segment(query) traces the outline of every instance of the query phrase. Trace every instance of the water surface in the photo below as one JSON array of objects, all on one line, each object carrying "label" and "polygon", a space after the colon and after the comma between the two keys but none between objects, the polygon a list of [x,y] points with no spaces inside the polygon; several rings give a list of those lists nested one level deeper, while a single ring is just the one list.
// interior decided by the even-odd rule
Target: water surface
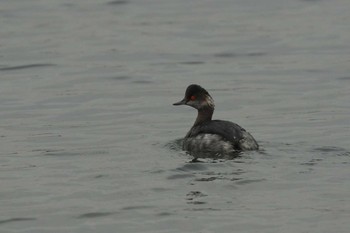
[{"label": "water surface", "polygon": [[[43,2],[38,0],[12,1],[0,2],[0,181],[0,222],[1,232],[207,232],[291,232],[349,232],[350,204],[349,189],[350,129],[350,58],[350,3],[346,0],[324,1],[320,0],[212,1],[170,1],[150,0],[108,1],[82,0],[73,2],[53,0]],[[172,107],[172,103],[181,99],[187,86],[195,82],[208,89],[216,103],[215,118],[234,121],[250,131],[261,145],[261,151],[245,153],[235,160],[203,160],[199,163],[191,163],[191,158],[179,149],[179,141],[192,125],[196,112],[190,108]]]}]

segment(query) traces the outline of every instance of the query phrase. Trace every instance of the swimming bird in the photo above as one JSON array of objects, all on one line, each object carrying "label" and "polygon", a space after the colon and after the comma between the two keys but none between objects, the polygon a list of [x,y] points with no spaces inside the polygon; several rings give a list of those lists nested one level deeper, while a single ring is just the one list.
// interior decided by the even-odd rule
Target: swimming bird
[{"label": "swimming bird", "polygon": [[215,106],[213,99],[209,93],[202,87],[196,84],[192,84],[187,87],[184,98],[180,101],[173,104],[174,105],[187,105],[197,109],[198,113],[194,124],[184,138],[182,148],[190,154],[196,157],[225,157],[228,155],[236,154],[237,152],[249,150],[258,150],[259,146],[253,136],[243,128],[237,124],[229,121],[219,120],[212,120]]}]

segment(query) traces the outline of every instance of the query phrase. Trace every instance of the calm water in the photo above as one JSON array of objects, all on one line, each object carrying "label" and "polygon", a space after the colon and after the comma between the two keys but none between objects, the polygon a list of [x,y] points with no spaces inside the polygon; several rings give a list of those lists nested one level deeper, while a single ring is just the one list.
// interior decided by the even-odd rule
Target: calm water
[{"label": "calm water", "polygon": [[[218,232],[265,233],[325,232],[348,233],[350,228],[350,117],[350,2],[346,0],[234,0],[179,0],[123,0],[109,1],[83,0],[71,1],[49,0],[28,0],[24,1],[2,0],[0,7],[0,232],[82,232],[121,232],[125,233],[146,232]],[[193,123],[196,113],[193,109],[170,105],[182,98],[186,87],[192,83],[197,83],[208,89],[216,102],[215,118],[231,120],[248,129],[260,143],[262,151],[243,154],[239,159],[224,161],[203,160],[199,163],[190,163],[191,158],[179,149],[179,142]]]}]

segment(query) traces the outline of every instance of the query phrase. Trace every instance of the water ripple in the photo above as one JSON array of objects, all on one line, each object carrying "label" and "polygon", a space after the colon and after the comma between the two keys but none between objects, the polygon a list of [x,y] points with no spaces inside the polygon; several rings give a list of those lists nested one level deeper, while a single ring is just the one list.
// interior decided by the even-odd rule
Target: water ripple
[{"label": "water ripple", "polygon": [[18,218],[9,218],[11,219],[0,220],[0,224],[11,223],[11,222],[26,221],[32,221],[37,219],[35,218],[30,218],[22,217],[22,218],[20,217]]},{"label": "water ripple", "polygon": [[107,216],[115,214],[116,213],[110,212],[90,212],[88,213],[82,214],[77,217],[80,218],[95,218]]},{"label": "water ripple", "polygon": [[55,64],[47,63],[39,63],[37,64],[20,65],[18,66],[8,66],[2,67],[1,66],[0,71],[7,71],[16,70],[25,69],[41,67],[45,67],[56,66]]}]

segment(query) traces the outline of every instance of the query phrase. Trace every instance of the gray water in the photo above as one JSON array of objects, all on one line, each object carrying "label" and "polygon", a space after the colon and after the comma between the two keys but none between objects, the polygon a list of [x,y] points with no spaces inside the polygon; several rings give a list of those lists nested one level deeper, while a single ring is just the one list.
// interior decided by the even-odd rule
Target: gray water
[{"label": "gray water", "polygon": [[[348,233],[350,228],[350,143],[350,0],[193,0],[120,0],[112,1],[83,0],[71,1],[49,0],[1,0],[0,8],[0,232],[82,232],[131,232],[191,232],[290,233],[301,232]],[[197,83],[208,89],[217,104],[214,118],[230,120],[241,125],[254,135],[261,147],[261,151],[245,153],[235,160],[203,160],[199,163],[190,163],[192,158],[179,149],[179,142],[193,124],[197,112],[187,107],[173,107],[172,103],[182,99],[187,85]]]}]

